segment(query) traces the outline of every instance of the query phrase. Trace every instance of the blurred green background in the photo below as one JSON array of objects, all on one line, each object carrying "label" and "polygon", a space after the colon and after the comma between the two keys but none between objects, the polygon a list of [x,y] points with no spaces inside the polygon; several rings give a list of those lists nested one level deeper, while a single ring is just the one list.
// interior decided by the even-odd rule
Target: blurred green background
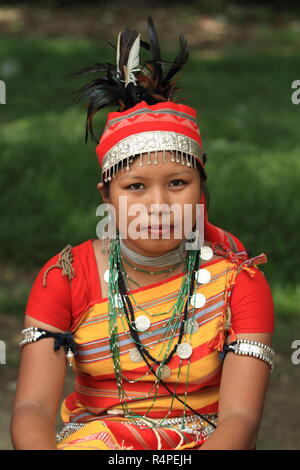
[{"label": "blurred green background", "polygon": [[[69,78],[68,74],[96,62],[104,61],[115,62],[115,52],[107,41],[116,44],[118,32],[125,26],[139,30],[147,41],[147,16],[151,15],[157,27],[164,59],[173,60],[178,50],[178,37],[180,33],[186,34],[190,47],[190,60],[178,77],[183,102],[196,108],[204,146],[208,154],[207,170],[210,199],[209,216],[211,222],[235,234],[255,256],[263,252],[268,256],[269,263],[260,266],[271,286],[275,305],[276,325],[273,344],[277,354],[277,367],[272,376],[258,448],[299,448],[299,423],[294,424],[297,401],[288,408],[287,395],[292,399],[299,385],[300,367],[291,363],[291,342],[300,337],[300,288],[298,271],[299,259],[298,241],[300,234],[298,202],[300,165],[300,106],[292,103],[292,82],[300,78],[300,12],[287,3],[284,8],[277,2],[266,2],[263,6],[245,2],[183,2],[142,2],[138,11],[132,2],[93,2],[89,4],[70,2],[45,2],[42,8],[37,2],[0,4],[0,78],[6,82],[6,105],[0,105],[0,208],[1,212],[0,225],[1,258],[0,263],[0,304],[1,338],[7,342],[7,365],[0,365],[2,402],[13,395],[19,356],[17,342],[28,294],[34,278],[41,266],[68,243],[74,246],[96,235],[96,209],[100,201],[96,185],[101,178],[93,142],[84,143],[85,110],[84,106],[68,107],[73,91],[88,79]],[[9,418],[7,414],[0,429],[0,448],[10,448],[7,433]],[[279,431],[281,405],[292,431],[283,437]],[[104,126],[107,113],[107,108],[95,120],[99,135]]]}]

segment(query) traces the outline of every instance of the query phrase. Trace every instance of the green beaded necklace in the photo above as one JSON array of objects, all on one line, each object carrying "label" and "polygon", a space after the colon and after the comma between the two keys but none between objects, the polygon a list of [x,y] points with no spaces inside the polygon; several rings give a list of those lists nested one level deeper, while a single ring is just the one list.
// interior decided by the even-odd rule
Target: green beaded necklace
[{"label": "green beaded necklace", "polygon": [[[110,247],[109,268],[109,287],[108,291],[109,305],[109,323],[110,345],[118,387],[119,395],[125,417],[140,419],[142,417],[131,412],[126,401],[126,394],[122,384],[125,377],[122,373],[120,366],[120,355],[117,326],[118,309],[120,309],[120,305],[116,305],[115,299],[120,295],[119,283],[117,282],[118,276],[117,277],[119,263],[121,259],[117,236],[111,243]],[[162,383],[172,395],[172,404],[175,397],[184,404],[184,417],[186,407],[198,414],[198,413],[186,404],[186,400],[187,392],[185,392],[185,401],[183,402],[176,394],[176,386],[174,393],[162,382],[161,378],[164,365],[170,357],[169,351],[174,339],[181,320],[178,313],[182,311],[182,305],[188,292],[190,297],[192,293],[191,284],[192,272],[195,268],[195,262],[197,254],[196,250],[190,250],[186,260],[186,274],[183,278],[181,291],[186,294],[178,297],[173,314],[168,322],[168,329],[169,339],[162,343],[167,343],[167,347],[162,360],[154,361],[160,364],[155,372],[154,365],[150,365],[145,356],[143,358],[149,367],[149,372],[145,375],[148,375],[151,370],[157,379],[155,383],[157,392],[159,383]],[[145,346],[131,336],[131,340],[137,345],[146,350]],[[188,384],[188,375],[186,381],[186,388]],[[128,326],[130,327],[128,317],[127,319]],[[155,394],[153,403],[151,409],[156,398]],[[211,424],[207,419],[200,415]],[[126,309],[123,304],[123,310]],[[195,310],[193,307],[193,316]]]},{"label": "green beaded necklace", "polygon": [[[178,307],[176,303],[172,305],[171,306],[167,311],[154,314],[149,312],[144,308],[140,305],[138,304],[132,292],[130,293],[132,300],[133,298],[133,303],[137,309],[141,310],[146,313],[150,316],[152,317],[159,316],[170,313],[176,306],[180,309],[182,307],[184,300],[182,301],[182,305]],[[119,263],[121,268],[125,283],[127,292],[130,292],[130,287],[129,289],[128,284],[127,279],[133,280],[128,277],[123,265],[122,260],[122,256],[120,252],[118,258],[119,259]],[[185,294],[186,286],[185,287],[183,283],[182,285],[178,295],[178,299]],[[186,257],[185,263],[185,267],[186,271],[188,268],[187,259]],[[118,247],[116,247],[117,251],[119,251]]]},{"label": "green beaded necklace", "polygon": [[[128,258],[127,260],[121,253],[121,257],[122,261],[130,266],[136,271],[145,273],[149,275],[155,275],[164,273],[168,272],[169,273],[174,271],[182,262],[183,261],[179,261],[176,265],[171,268],[166,269],[157,271],[151,271],[145,270],[136,266],[129,262]],[[127,273],[124,268],[123,263],[122,264],[123,274],[126,280],[128,279],[138,287],[142,286],[136,281],[130,277]]]}]

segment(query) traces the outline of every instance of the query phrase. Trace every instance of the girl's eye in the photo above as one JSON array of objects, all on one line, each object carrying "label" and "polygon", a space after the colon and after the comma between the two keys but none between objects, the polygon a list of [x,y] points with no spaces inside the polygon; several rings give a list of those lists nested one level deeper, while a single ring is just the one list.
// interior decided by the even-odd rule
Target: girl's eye
[{"label": "girl's eye", "polygon": [[[172,182],[182,182],[184,185],[185,181],[181,179],[175,179],[177,180],[172,180]],[[182,186],[182,184],[177,185],[179,184],[175,185],[176,186]]]},{"label": "girl's eye", "polygon": [[[134,183],[126,187],[126,189],[135,190],[137,190],[142,189],[143,185],[142,183]],[[172,180],[171,183],[183,183],[181,184],[175,184],[175,187],[182,186],[187,182],[181,179],[174,179],[176,180]]]},{"label": "girl's eye", "polygon": [[130,185],[126,188],[129,189],[133,189],[136,190],[141,188],[131,188],[134,186],[138,186],[143,184],[141,183],[134,183]]}]

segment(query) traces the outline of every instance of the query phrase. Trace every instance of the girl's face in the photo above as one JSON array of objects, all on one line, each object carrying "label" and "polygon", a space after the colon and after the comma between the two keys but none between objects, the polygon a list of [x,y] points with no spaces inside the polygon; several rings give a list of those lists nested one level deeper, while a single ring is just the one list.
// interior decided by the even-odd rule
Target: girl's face
[{"label": "girl's face", "polygon": [[[161,163],[162,152],[157,152],[158,164],[147,165],[145,156],[143,159],[143,166],[139,166],[140,159],[136,158],[130,165],[130,170],[120,169],[114,178],[110,181],[109,198],[105,197],[101,182],[97,186],[102,195],[103,200],[114,205],[117,229],[123,234],[125,229],[124,243],[131,249],[145,256],[161,255],[175,249],[186,235],[192,230],[196,222],[196,204],[200,203],[201,190],[200,175],[196,168],[186,166],[170,161],[170,153],[166,151],[167,163]],[[155,227],[160,225],[167,226],[165,231]],[[176,213],[171,209],[174,204],[178,207]],[[138,204],[134,209],[133,204]]]}]

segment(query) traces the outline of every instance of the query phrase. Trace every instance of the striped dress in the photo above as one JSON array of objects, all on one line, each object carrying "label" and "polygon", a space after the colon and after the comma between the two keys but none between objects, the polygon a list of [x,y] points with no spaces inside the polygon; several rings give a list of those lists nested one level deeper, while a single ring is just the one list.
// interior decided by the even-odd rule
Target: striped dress
[{"label": "striped dress", "polygon": [[[64,423],[68,423],[57,444],[57,449],[172,449],[199,448],[209,435],[207,422],[192,421],[192,412],[187,408],[186,404],[217,425],[219,391],[222,371],[222,363],[219,358],[227,333],[236,338],[231,321],[230,301],[233,287],[238,274],[243,271],[251,278],[261,272],[256,265],[268,261],[264,253],[249,259],[246,252],[235,253],[220,243],[211,243],[214,256],[209,262],[201,260],[198,269],[208,270],[210,279],[204,283],[195,282],[195,293],[200,294],[201,306],[193,308],[189,305],[188,320],[182,342],[191,344],[192,353],[189,359],[182,359],[175,353],[168,364],[170,375],[164,380],[168,386],[182,401],[176,399],[160,384],[155,383],[155,377],[143,360],[139,360],[134,343],[130,336],[126,318],[120,314],[117,321],[121,368],[123,377],[122,384],[122,400],[128,405],[130,412],[141,417],[137,422],[123,415],[109,342],[108,299],[104,298],[89,304],[73,324],[71,330],[77,346],[77,353],[73,368],[76,375],[74,392],[65,398],[61,407],[61,416]],[[160,358],[167,343],[168,331],[167,325],[185,275],[181,273],[170,277],[166,280],[133,290],[131,300],[136,318],[142,315],[150,319],[150,329],[140,334],[142,344],[149,346],[152,357]],[[179,424],[182,415],[191,420],[190,429]],[[178,340],[179,326],[171,344],[171,351]],[[165,417],[160,427],[152,425]]]}]

